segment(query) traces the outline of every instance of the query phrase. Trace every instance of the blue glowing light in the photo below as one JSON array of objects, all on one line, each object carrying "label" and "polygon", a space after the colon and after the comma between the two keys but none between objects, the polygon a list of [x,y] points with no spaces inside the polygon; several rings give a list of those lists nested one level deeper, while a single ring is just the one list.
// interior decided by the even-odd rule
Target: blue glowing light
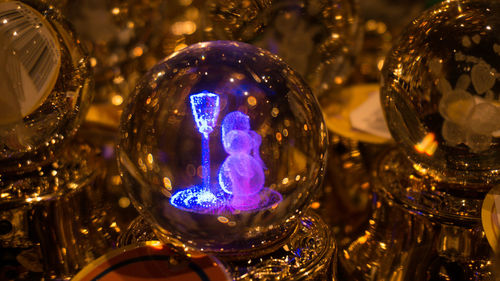
[{"label": "blue glowing light", "polygon": [[200,133],[204,134],[207,137],[213,130],[216,125],[216,123],[220,108],[220,100],[218,95],[207,91],[202,92],[197,94],[190,95],[190,102],[193,115],[195,119],[196,124]]},{"label": "blue glowing light", "polygon": [[199,131],[202,135],[202,164],[203,186],[205,189],[210,190],[210,163],[209,158],[210,154],[209,145],[209,135],[213,130],[216,125],[216,123],[220,108],[220,100],[218,95],[207,91],[204,91],[200,93],[191,95],[190,100],[191,107],[194,118]]},{"label": "blue glowing light", "polygon": [[254,200],[257,204],[253,205],[253,208],[241,209],[238,208],[232,204],[232,195],[224,192],[212,193],[201,186],[191,186],[191,187],[175,192],[170,199],[170,204],[181,210],[195,213],[221,215],[226,215],[234,213],[236,211],[247,211],[245,212],[264,210],[274,207],[282,201],[282,197],[280,193],[274,190],[265,187],[261,189],[259,193],[253,196]]},{"label": "blue glowing light", "polygon": [[238,111],[231,112],[225,116],[221,126],[221,133],[223,147],[228,155],[219,169],[217,184],[210,184],[209,140],[208,136],[214,130],[219,112],[219,95],[205,91],[190,96],[190,103],[198,130],[202,135],[202,164],[203,182],[201,186],[197,185],[175,192],[170,200],[171,204],[180,209],[192,212],[218,214],[236,211],[246,211],[265,210],[281,202],[283,196],[278,192],[264,187],[265,179],[264,171],[265,166],[260,156],[260,146],[263,140],[258,133],[250,129],[250,119],[248,115]]},{"label": "blue glowing light", "polygon": [[224,192],[217,193],[215,194],[211,191],[202,186],[193,186],[186,189],[177,192],[172,196],[170,200],[171,204],[181,209],[194,212],[201,213],[209,212],[216,213],[216,211],[225,206],[226,199]]}]

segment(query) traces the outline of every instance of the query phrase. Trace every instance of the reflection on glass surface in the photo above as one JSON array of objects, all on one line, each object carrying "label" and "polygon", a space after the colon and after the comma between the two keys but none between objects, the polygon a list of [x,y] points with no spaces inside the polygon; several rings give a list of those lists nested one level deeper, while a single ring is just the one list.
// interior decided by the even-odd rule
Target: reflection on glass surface
[{"label": "reflection on glass surface", "polygon": [[143,78],[127,103],[122,118],[119,157],[125,185],[135,205],[159,231],[179,239],[188,245],[206,251],[232,251],[262,246],[285,235],[294,228],[297,218],[309,204],[312,195],[316,193],[322,179],[326,157],[326,129],[316,100],[301,78],[277,57],[266,51],[243,43],[228,41],[217,41],[196,44],[175,53],[154,67]]},{"label": "reflection on glass surface", "polygon": [[464,181],[476,182],[493,180],[496,174],[487,171],[500,169],[500,153],[498,149],[500,133],[499,73],[500,65],[500,44],[497,34],[500,24],[500,3],[488,1],[448,1],[426,12],[412,23],[387,58],[383,71],[382,101],[392,135],[403,147],[413,161],[425,168],[430,168],[430,172],[453,181]]},{"label": "reflection on glass surface", "polygon": [[39,1],[1,1],[0,7],[0,88],[3,92],[0,96],[0,173],[18,173],[34,169],[40,165],[50,163],[63,145],[75,132],[81,121],[91,100],[89,66],[87,57],[80,44],[57,10]]}]

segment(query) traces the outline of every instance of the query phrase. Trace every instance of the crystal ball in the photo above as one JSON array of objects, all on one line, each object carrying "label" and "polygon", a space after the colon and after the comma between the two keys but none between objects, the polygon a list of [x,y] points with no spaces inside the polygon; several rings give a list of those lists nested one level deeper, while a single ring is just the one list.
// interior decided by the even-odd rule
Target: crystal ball
[{"label": "crystal ball", "polygon": [[310,203],[312,196],[317,193],[323,177],[326,158],[327,144],[326,127],[317,101],[301,78],[278,57],[262,49],[243,43],[231,41],[214,41],[195,44],[174,53],[151,69],[141,80],[125,106],[120,126],[119,163],[124,184],[136,208],[161,233],[202,251],[231,253],[246,249],[257,249],[268,245],[294,230],[299,217]]},{"label": "crystal ball", "polygon": [[87,57],[71,29],[56,9],[39,1],[1,1],[0,6],[0,88],[3,92],[0,96],[0,172],[19,172],[37,167],[53,159],[62,146],[75,132],[85,114],[91,99],[90,76]]},{"label": "crystal ball", "polygon": [[390,131],[403,150],[414,163],[424,171],[428,171],[438,177],[452,181],[472,183],[494,181],[500,168],[500,152],[499,148],[500,134],[500,73],[496,71],[500,66],[500,2],[494,1],[472,0],[470,1],[446,1],[428,10],[410,24],[387,57],[383,70],[383,80],[381,90],[381,99]]},{"label": "crystal ball", "polygon": [[207,5],[207,37],[222,39],[243,41],[266,49],[280,56],[306,80],[315,95],[321,96],[330,92],[334,87],[343,83],[349,74],[355,57],[361,48],[362,31],[357,1],[353,0],[294,0],[274,1],[208,0]]},{"label": "crystal ball", "polygon": [[176,49],[202,40],[200,31],[203,30],[201,23],[200,0],[181,1],[171,0],[129,0],[125,1],[107,0],[71,0],[64,4],[63,10],[66,16],[71,22],[85,44],[92,52],[92,64],[95,75],[95,103],[110,103],[116,106],[122,106],[124,98],[133,90],[138,80],[152,67],[163,58],[170,54]]}]

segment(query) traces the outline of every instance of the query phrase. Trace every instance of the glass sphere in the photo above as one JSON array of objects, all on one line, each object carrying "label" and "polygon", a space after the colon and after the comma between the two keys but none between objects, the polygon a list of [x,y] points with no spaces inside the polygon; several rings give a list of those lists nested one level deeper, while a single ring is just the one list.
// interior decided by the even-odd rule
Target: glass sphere
[{"label": "glass sphere", "polygon": [[89,88],[90,78],[87,57],[74,35],[58,11],[40,1],[0,1],[0,87],[2,91],[0,98],[0,172],[14,171],[19,172],[47,162],[60,150],[60,146],[73,135],[85,114],[91,99]]},{"label": "glass sphere", "polygon": [[353,0],[299,0],[267,1],[251,0],[247,1],[235,0],[209,0],[207,4],[208,15],[206,16],[209,27],[206,35],[211,38],[243,41],[266,49],[278,55],[301,75],[311,87],[315,95],[320,96],[331,91],[334,86],[342,84],[350,72],[355,56],[361,48],[361,41],[362,35],[358,10],[357,1]]},{"label": "glass sphere", "polygon": [[248,44],[230,41],[214,41],[196,44],[176,52],[150,70],[143,78],[125,106],[120,127],[121,137],[118,156],[124,183],[137,209],[162,233],[180,240],[190,246],[203,251],[231,252],[263,247],[295,229],[296,219],[309,204],[312,196],[317,192],[324,173],[327,146],[326,129],[317,101],[301,78],[275,55]]},{"label": "glass sphere", "polygon": [[500,1],[472,0],[470,1],[446,1],[426,11],[409,26],[386,59],[383,69],[383,81],[381,99],[391,133],[411,159],[421,168],[450,181],[467,182],[476,182],[493,181],[497,175],[496,170],[500,169],[500,152],[499,148],[500,126],[500,82],[500,75],[497,71],[500,66]]}]

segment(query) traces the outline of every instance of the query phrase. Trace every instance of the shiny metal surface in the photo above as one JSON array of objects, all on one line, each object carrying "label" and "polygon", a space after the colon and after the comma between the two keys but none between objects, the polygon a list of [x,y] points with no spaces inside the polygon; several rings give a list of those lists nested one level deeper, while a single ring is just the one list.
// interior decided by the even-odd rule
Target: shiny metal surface
[{"label": "shiny metal surface", "polygon": [[44,275],[50,279],[68,279],[82,265],[94,256],[90,255],[90,248],[98,248],[99,243],[108,244],[94,236],[90,240],[84,241],[89,235],[88,228],[90,223],[99,221],[92,218],[91,214],[94,210],[85,203],[92,202],[84,199],[90,193],[88,189],[93,185],[97,175],[96,170],[99,164],[96,160],[96,153],[88,145],[72,143],[69,149],[62,152],[61,161],[55,161],[47,167],[42,168],[35,174],[29,173],[22,176],[3,177],[3,182],[10,192],[16,189],[22,190],[26,187],[39,187],[42,191],[52,190],[56,191],[46,194],[42,193],[34,197],[29,193],[20,193],[25,196],[4,198],[0,203],[1,214],[15,214],[9,217],[5,217],[5,221],[13,225],[10,232],[0,237],[3,248],[26,248],[38,245],[40,249],[40,259],[43,263]]},{"label": "shiny metal surface", "polygon": [[342,137],[330,131],[329,156],[327,164],[327,171],[323,188],[322,195],[310,205],[316,210],[330,227],[335,236],[337,243],[340,247],[351,242],[364,228],[371,214],[371,204],[373,188],[370,180],[369,171],[372,157],[376,155],[376,151],[380,149],[383,145],[370,144]]},{"label": "shiny metal surface", "polygon": [[331,93],[335,86],[343,84],[351,72],[355,57],[360,51],[363,33],[358,8],[358,2],[354,0],[329,0],[325,1],[311,0],[268,0],[264,1],[256,0],[209,0],[206,4],[208,26],[206,28],[207,40],[219,39],[242,41],[268,50],[278,55],[305,79],[315,95],[320,96]]},{"label": "shiny metal surface", "polygon": [[333,87],[344,83],[360,48],[362,33],[357,1],[353,0],[330,0],[326,1],[310,0],[265,1],[173,0],[135,0],[129,1],[107,0],[74,0],[64,4],[64,15],[68,17],[85,44],[93,54],[91,62],[96,74],[96,101],[121,107],[126,97],[132,92],[140,77],[163,58],[191,44],[211,40],[236,40],[259,46],[280,56],[304,77],[318,95],[322,95]]},{"label": "shiny metal surface", "polygon": [[[328,227],[320,217],[312,212],[308,213],[299,219],[296,229],[282,241],[277,241],[277,245],[273,247],[271,251],[261,252],[242,252],[239,257],[223,255],[216,255],[230,272],[233,280],[298,280],[311,281],[328,280],[333,281],[337,280],[337,248],[332,235]],[[120,246],[128,245],[159,238],[164,241],[171,241],[172,237],[166,237],[161,233],[155,232],[150,224],[140,217],[137,217],[120,237]],[[185,250],[182,243],[171,244],[181,251]],[[191,254],[197,253],[187,252]]]},{"label": "shiny metal surface", "polygon": [[31,247],[35,245],[32,240],[29,234],[29,225],[28,227],[29,220],[28,211],[32,208],[28,205],[23,206],[19,206],[12,208],[6,208],[0,210],[0,247],[5,248],[26,248]]},{"label": "shiny metal surface", "polygon": [[96,103],[112,105],[121,108],[126,97],[132,92],[138,81],[147,71],[162,59],[174,52],[194,43],[204,41],[203,34],[204,24],[203,14],[204,1],[148,0],[132,0],[128,1],[112,0],[72,0],[65,3],[62,8],[64,14],[70,21],[86,46],[92,54],[90,61],[95,73]]},{"label": "shiny metal surface", "polygon": [[[437,182],[430,177],[423,176],[416,171],[406,157],[395,149],[384,155],[374,176],[375,180],[376,199],[374,203],[374,212],[364,233],[339,253],[339,262],[341,266],[341,277],[347,280],[493,280],[493,252],[488,243],[482,229],[480,218],[480,204],[485,194],[473,188],[457,193],[455,189],[449,189],[447,183]],[[487,190],[487,185],[483,186]]]},{"label": "shiny metal surface", "polygon": [[[326,224],[315,214],[311,212],[299,219],[297,228],[284,242],[281,246],[274,251],[263,256],[251,256],[239,261],[226,260],[227,267],[232,270],[233,274],[234,280],[305,280],[309,281],[316,280],[328,280],[332,281],[336,280],[337,250],[334,240]],[[223,261],[225,257],[220,257]]]},{"label": "shiny metal surface", "polygon": [[[7,200],[0,202],[0,222],[13,226],[3,228],[5,233],[0,233],[1,253],[6,255],[11,252],[17,255],[14,260],[18,262],[26,273],[19,272],[18,278],[24,281],[23,275],[30,280],[40,279],[42,269],[44,278],[51,280],[70,279],[73,275],[90,262],[117,246],[118,236],[129,223],[131,219],[137,215],[121,188],[115,160],[113,156],[114,136],[113,132],[91,124],[85,124],[77,137],[61,154],[60,160],[49,166],[50,170],[42,175],[30,175],[26,178],[19,177],[9,179],[17,186],[43,186],[45,190],[51,190],[57,187],[58,192],[49,196],[40,196],[30,200]],[[4,178],[4,183],[9,183],[8,178]],[[30,249],[24,252],[15,249]],[[0,266],[3,271],[8,269]]]}]

